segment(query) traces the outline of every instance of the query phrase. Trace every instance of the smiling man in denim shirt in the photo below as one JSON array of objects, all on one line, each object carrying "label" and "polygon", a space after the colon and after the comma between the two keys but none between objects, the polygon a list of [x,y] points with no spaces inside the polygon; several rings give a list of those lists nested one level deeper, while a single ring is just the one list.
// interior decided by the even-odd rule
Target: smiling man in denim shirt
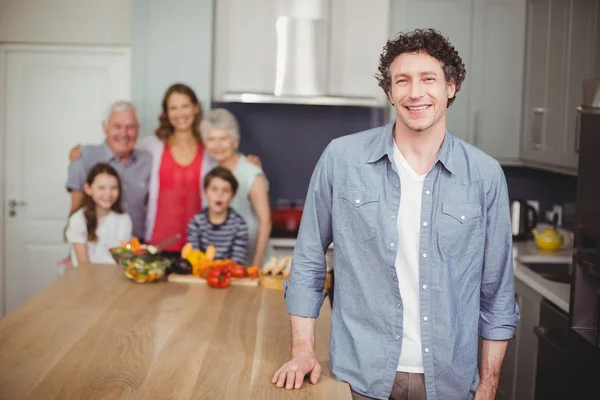
[{"label": "smiling man in denim shirt", "polygon": [[[417,30],[388,41],[380,60],[378,81],[396,110],[396,121],[385,126],[336,139],[328,145],[315,168],[308,191],[300,230],[294,253],[289,286],[285,286],[285,301],[292,320],[292,358],[275,373],[272,381],[277,387],[300,388],[306,373],[315,384],[322,370],[314,355],[314,326],[324,299],[323,290],[326,275],[325,252],[331,241],[335,242],[334,260],[335,276],[330,347],[332,372],[336,379],[349,383],[354,399],[494,399],[508,339],[512,337],[520,317],[515,301],[508,192],[503,172],[497,161],[476,148],[450,134],[446,129],[446,110],[452,103],[466,75],[463,62],[454,48],[438,31]],[[479,335],[483,340],[480,371],[477,366]]]}]

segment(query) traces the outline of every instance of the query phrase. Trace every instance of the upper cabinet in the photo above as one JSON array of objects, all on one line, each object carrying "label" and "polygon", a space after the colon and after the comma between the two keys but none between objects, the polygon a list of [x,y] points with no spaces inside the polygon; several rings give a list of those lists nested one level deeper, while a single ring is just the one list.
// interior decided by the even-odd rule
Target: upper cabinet
[{"label": "upper cabinet", "polygon": [[473,144],[503,163],[518,162],[519,156],[523,75],[525,48],[525,23],[526,15],[525,0],[393,0],[392,5],[392,33],[420,28],[435,28],[450,40],[463,60],[467,71],[466,79],[447,113],[447,126],[451,133]]},{"label": "upper cabinet", "polygon": [[386,98],[374,75],[378,72],[379,58],[388,39],[390,2],[385,0],[331,0],[330,54],[328,74],[329,78],[329,93],[336,96],[374,97],[382,100],[382,105],[386,105]]},{"label": "upper cabinet", "polygon": [[583,100],[582,86],[585,79],[594,77],[597,39],[597,34],[598,0],[528,0],[528,6],[526,79],[525,86],[525,102],[523,124],[522,159],[528,163],[540,166],[575,172],[578,164],[577,107]]},{"label": "upper cabinet", "polygon": [[385,106],[387,101],[374,76],[377,71],[379,55],[388,38],[389,1],[384,0],[260,0],[215,0],[214,66],[213,73],[213,99],[217,101],[270,102],[288,102],[304,104]]}]

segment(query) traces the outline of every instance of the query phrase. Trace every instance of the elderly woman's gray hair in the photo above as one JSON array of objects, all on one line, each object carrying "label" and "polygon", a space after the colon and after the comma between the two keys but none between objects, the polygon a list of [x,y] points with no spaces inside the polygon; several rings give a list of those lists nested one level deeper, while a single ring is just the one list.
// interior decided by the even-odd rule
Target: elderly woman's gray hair
[{"label": "elderly woman's gray hair", "polygon": [[237,120],[233,114],[227,110],[222,108],[217,108],[209,111],[204,117],[200,125],[200,129],[203,140],[206,140],[208,129],[216,129],[228,131],[236,141],[240,139],[239,126]]},{"label": "elderly woman's gray hair", "polygon": [[107,123],[111,116],[113,112],[125,110],[132,110],[135,114],[136,110],[134,106],[131,102],[123,100],[119,100],[114,102],[108,107],[103,122]]}]

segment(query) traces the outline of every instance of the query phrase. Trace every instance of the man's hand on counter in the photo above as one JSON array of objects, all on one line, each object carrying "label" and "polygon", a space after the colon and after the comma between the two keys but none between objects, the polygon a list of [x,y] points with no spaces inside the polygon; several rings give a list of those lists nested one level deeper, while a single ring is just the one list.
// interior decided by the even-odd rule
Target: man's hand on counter
[{"label": "man's hand on counter", "polygon": [[301,389],[306,374],[310,373],[310,382],[315,385],[319,380],[322,372],[322,368],[315,356],[315,319],[291,315],[292,335],[292,358],[276,371],[271,382],[279,388],[294,389]]},{"label": "man's hand on counter", "polygon": [[285,384],[285,389],[300,389],[303,383],[306,374],[310,373],[310,383],[315,384],[319,381],[322,371],[322,367],[316,359],[313,351],[309,350],[302,350],[300,351],[294,351],[293,354],[292,359],[285,363],[274,375],[272,381],[278,388],[283,388]]}]

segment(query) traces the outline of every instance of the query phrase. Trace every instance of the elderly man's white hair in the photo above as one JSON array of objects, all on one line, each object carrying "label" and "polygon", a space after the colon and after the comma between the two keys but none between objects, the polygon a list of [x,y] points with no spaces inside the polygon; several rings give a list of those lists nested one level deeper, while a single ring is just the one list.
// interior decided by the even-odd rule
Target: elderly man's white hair
[{"label": "elderly man's white hair", "polygon": [[239,141],[240,138],[239,127],[237,120],[233,114],[227,110],[222,108],[216,108],[209,111],[204,117],[200,125],[200,129],[203,140],[206,140],[207,130],[210,129],[218,129],[228,131],[235,140]]},{"label": "elderly man's white hair", "polygon": [[124,100],[120,100],[112,103],[107,110],[107,111],[103,120],[104,123],[108,123],[108,121],[113,112],[125,110],[132,110],[135,114],[136,110],[134,106],[131,102],[129,102]]}]

